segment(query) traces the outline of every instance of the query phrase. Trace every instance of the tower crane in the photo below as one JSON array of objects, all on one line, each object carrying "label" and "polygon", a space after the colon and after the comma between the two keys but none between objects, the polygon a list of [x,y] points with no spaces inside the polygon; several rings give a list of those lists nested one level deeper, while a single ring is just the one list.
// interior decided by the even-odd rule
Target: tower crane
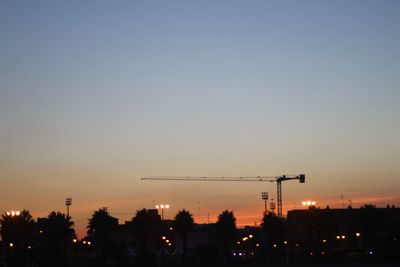
[{"label": "tower crane", "polygon": [[223,181],[226,182],[230,181],[235,182],[277,182],[277,196],[278,216],[282,218],[282,182],[290,180],[299,180],[300,183],[305,183],[305,174],[299,174],[297,175],[292,175],[270,176],[261,176],[239,177],[218,177],[196,176],[154,176],[144,177],[140,180],[158,180],[181,181],[196,181],[215,182],[219,182]]}]

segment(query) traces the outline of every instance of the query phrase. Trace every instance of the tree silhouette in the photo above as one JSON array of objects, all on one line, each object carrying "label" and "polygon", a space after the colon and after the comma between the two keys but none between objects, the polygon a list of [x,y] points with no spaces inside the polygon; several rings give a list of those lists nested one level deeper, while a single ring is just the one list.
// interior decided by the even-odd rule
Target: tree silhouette
[{"label": "tree silhouette", "polygon": [[270,260],[279,261],[283,256],[284,251],[281,245],[285,239],[286,235],[286,222],[284,218],[279,217],[272,213],[264,214],[262,225],[265,235],[265,245],[266,251],[270,258]]},{"label": "tree silhouette", "polygon": [[267,243],[270,247],[273,244],[281,244],[285,238],[286,234],[285,227],[285,221],[284,219],[279,217],[272,213],[269,213],[264,215],[262,225],[263,230],[264,230]]},{"label": "tree silhouette", "polygon": [[106,249],[110,242],[110,236],[111,232],[118,224],[117,219],[109,215],[107,208],[101,208],[98,210],[94,211],[93,216],[89,219],[89,223],[87,227],[87,234],[88,238],[94,241],[94,246],[95,244],[97,254],[100,258],[105,256]]},{"label": "tree silhouette", "polygon": [[188,232],[192,229],[194,225],[194,221],[192,215],[187,211],[183,209],[183,210],[179,211],[175,217],[174,226],[176,230],[179,234],[183,242],[183,249],[184,255],[186,258],[188,249],[187,240],[187,236]]},{"label": "tree silhouette", "polygon": [[33,232],[34,225],[34,221],[31,215],[28,210],[22,210],[19,215],[14,216],[8,213],[2,214],[0,221],[1,227],[1,231],[2,239],[7,242],[12,243],[17,246],[25,246],[28,241],[31,237]]},{"label": "tree silhouette", "polygon": [[67,217],[64,213],[52,211],[48,216],[44,224],[45,230],[44,228],[44,233],[45,237],[50,249],[54,252],[59,252],[66,248],[65,247],[67,242],[72,240],[75,235],[74,229],[72,228],[74,224],[71,220],[71,217]]},{"label": "tree silhouette", "polygon": [[30,244],[33,232],[34,226],[34,221],[31,215],[28,210],[24,210],[18,214],[14,214],[6,213],[2,214],[0,221],[1,227],[1,231],[2,241],[6,244],[9,249],[4,255],[6,255],[7,262],[7,266],[25,266],[27,263],[27,256],[28,254],[27,249]]},{"label": "tree silhouette", "polygon": [[216,224],[217,230],[222,242],[223,247],[223,251],[226,259],[230,256],[230,251],[236,235],[236,219],[232,211],[225,210],[218,216],[218,220]]},{"label": "tree silhouette", "polygon": [[133,232],[139,240],[139,246],[140,252],[146,254],[148,251],[148,246],[150,242],[154,246],[154,241],[158,240],[162,230],[161,217],[156,213],[146,209],[142,209],[137,211],[135,217],[132,218],[132,228]]}]

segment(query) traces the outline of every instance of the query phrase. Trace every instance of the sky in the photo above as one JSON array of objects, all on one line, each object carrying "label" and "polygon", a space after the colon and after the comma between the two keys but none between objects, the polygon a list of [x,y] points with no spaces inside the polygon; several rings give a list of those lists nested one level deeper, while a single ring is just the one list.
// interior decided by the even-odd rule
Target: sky
[{"label": "sky", "polygon": [[226,176],[270,176],[305,173],[306,184],[290,181],[283,183],[284,211],[301,207],[301,200],[316,200],[317,206],[344,207],[372,203],[382,207],[388,204],[400,205],[400,15],[400,1],[235,1],[6,1],[0,3],[0,211],[27,209],[36,217],[46,216],[53,210],[65,211],[65,197],[72,197],[71,215],[81,236],[93,211],[104,206],[122,223],[131,219],[137,210],[163,203],[172,205],[164,216],[171,220],[180,209],[189,209],[197,222],[215,222],[219,213],[226,209],[235,211],[238,225],[259,224],[264,207],[260,192],[269,192],[270,198],[276,199],[276,183],[262,183],[141,181],[141,177],[157,175]]}]

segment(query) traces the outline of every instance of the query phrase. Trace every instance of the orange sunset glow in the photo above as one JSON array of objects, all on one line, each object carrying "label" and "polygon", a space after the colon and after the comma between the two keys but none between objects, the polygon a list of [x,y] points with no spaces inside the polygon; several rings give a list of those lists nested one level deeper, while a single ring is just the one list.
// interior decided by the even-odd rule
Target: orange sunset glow
[{"label": "orange sunset glow", "polygon": [[[119,3],[88,1],[44,1],[7,1],[0,3],[0,226],[4,250],[0,244],[0,259],[26,259],[25,250],[46,252],[47,266],[62,266],[51,260],[79,251],[96,251],[99,261],[107,262],[106,240],[112,240],[131,251],[132,258],[112,259],[115,266],[141,261],[132,255],[164,254],[163,243],[145,238],[159,236],[159,232],[147,233],[138,226],[147,219],[166,228],[181,220],[190,225],[173,238],[168,253],[177,253],[188,262],[213,263],[193,256],[220,246],[216,262],[241,262],[225,259],[244,252],[252,262],[289,261],[289,256],[298,256],[298,262],[309,262],[310,253],[324,259],[327,247],[311,247],[286,255],[280,243],[303,235],[318,236],[284,229],[305,229],[304,225],[313,224],[307,212],[314,212],[324,220],[325,213],[335,218],[336,229],[371,221],[354,241],[336,243],[332,250],[344,257],[355,254],[366,262],[398,254],[389,249],[381,254],[369,248],[369,240],[380,243],[363,232],[377,232],[373,219],[376,212],[389,221],[395,219],[400,205],[400,34],[400,2],[392,1],[178,1],[123,1]],[[253,247],[247,252],[230,239],[256,233],[248,231],[259,231],[259,250]],[[58,235],[75,241],[62,250],[61,241],[43,229],[59,229],[50,223],[62,221],[66,230]],[[113,226],[103,237],[96,236],[97,216]],[[17,233],[18,220],[24,221],[31,229],[29,238]],[[191,237],[204,234],[206,228],[217,236],[186,240],[188,229],[195,232]],[[267,229],[277,224],[279,243],[273,243]],[[215,240],[205,251],[194,249],[205,240]],[[263,243],[269,242],[284,252],[272,254]],[[385,232],[387,240],[397,243],[397,233]],[[224,227],[229,230],[226,238],[215,234]],[[310,244],[319,244],[321,240],[308,240]],[[397,248],[397,244],[387,243],[389,248]],[[232,223],[219,226],[225,219]],[[182,176],[189,179],[167,179]],[[350,228],[344,235],[354,234]]]}]

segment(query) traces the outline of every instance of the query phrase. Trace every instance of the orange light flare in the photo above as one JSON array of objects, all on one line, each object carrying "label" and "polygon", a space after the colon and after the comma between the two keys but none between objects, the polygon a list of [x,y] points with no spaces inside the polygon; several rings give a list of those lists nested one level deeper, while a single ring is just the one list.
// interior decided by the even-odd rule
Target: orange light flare
[{"label": "orange light flare", "polygon": [[311,206],[315,206],[316,205],[316,201],[306,200],[308,201],[302,201],[302,205],[305,206],[310,207]]},{"label": "orange light flare", "polygon": [[16,211],[12,210],[14,211],[7,211],[6,214],[8,216],[15,217],[16,216],[20,216],[21,214],[21,212],[20,211]]}]

